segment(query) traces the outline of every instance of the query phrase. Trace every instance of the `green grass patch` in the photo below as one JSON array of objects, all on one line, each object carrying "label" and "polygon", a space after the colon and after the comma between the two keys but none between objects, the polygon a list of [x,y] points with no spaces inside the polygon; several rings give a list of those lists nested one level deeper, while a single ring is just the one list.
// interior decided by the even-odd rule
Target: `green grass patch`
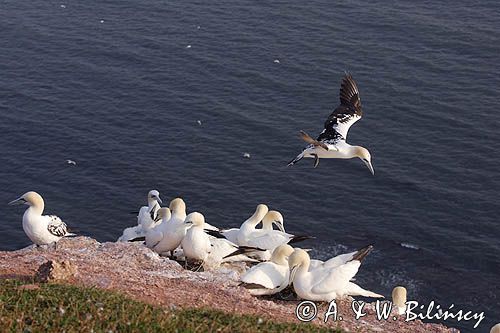
[{"label": "green grass patch", "polygon": [[19,287],[24,283],[14,280],[0,280],[0,326],[2,332],[134,332],[253,332],[257,331],[268,332],[341,332],[340,330],[329,330],[304,323],[290,324],[277,323],[267,320],[263,320],[256,316],[244,315],[234,315],[208,309],[176,309],[167,311],[161,308],[133,300],[118,293],[94,288],[87,288],[55,284],[41,284],[39,289],[27,290]]}]

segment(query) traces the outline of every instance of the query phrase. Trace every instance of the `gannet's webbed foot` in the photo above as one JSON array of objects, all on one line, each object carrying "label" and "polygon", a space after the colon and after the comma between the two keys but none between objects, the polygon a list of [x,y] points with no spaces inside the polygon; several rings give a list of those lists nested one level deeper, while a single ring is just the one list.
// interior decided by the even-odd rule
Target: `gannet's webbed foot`
[{"label": "gannet's webbed foot", "polygon": [[314,168],[316,168],[319,164],[319,160],[320,160],[317,154],[312,154],[312,155],[314,158]]}]

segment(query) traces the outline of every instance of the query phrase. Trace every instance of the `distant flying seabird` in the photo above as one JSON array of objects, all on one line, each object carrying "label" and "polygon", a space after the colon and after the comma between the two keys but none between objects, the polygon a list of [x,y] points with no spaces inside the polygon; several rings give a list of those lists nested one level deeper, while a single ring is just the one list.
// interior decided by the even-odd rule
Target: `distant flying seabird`
[{"label": "distant flying seabird", "polygon": [[374,171],[371,161],[371,156],[369,152],[366,148],[359,146],[353,146],[347,143],[346,140],[349,128],[362,117],[362,108],[358,88],[354,80],[350,74],[346,74],[341,82],[340,93],[340,104],[327,119],[324,125],[324,129],[320,134],[316,140],[303,131],[300,131],[300,135],[303,140],[309,144],[299,155],[289,162],[288,166],[293,165],[305,157],[314,158],[314,167],[318,166],[320,158],[335,158],[348,159],[357,157],[361,159],[369,169],[373,175]]}]

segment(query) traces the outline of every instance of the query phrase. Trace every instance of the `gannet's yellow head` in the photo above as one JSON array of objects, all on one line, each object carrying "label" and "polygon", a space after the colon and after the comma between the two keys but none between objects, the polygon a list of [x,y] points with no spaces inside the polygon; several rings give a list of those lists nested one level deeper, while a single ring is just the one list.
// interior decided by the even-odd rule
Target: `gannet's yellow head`
[{"label": "gannet's yellow head", "polygon": [[174,198],[170,203],[169,207],[171,211],[172,214],[182,213],[186,211],[186,205],[183,199],[179,198]]},{"label": "gannet's yellow head", "polygon": [[44,201],[42,197],[37,192],[32,191],[28,192],[27,192],[20,197],[10,202],[9,205],[21,204],[25,204],[31,207],[36,211],[41,214],[43,212],[44,208]]},{"label": "gannet's yellow head", "polygon": [[272,254],[271,261],[278,264],[282,263],[286,263],[285,259],[289,257],[294,251],[294,250],[290,245],[286,244],[283,244],[275,248]]},{"label": "gannet's yellow head", "polygon": [[205,218],[204,217],[201,213],[197,212],[193,212],[188,215],[187,216],[184,222],[186,225],[190,225],[203,227],[205,222]]},{"label": "gannet's yellow head", "polygon": [[44,206],[44,201],[42,197],[37,192],[32,191],[28,192],[27,192],[17,199],[14,200],[9,203],[9,205],[20,204],[25,204],[31,206]]},{"label": "gannet's yellow head", "polygon": [[256,209],[255,213],[260,215],[264,215],[268,212],[268,208],[267,205],[263,204],[259,204],[256,208]]},{"label": "gannet's yellow head", "polygon": [[400,307],[404,307],[406,306],[407,296],[407,289],[401,286],[398,286],[393,289],[392,294],[392,301],[396,306]]},{"label": "gannet's yellow head", "polygon": [[355,152],[356,156],[362,160],[369,169],[372,174],[373,175],[374,175],[374,171],[373,167],[371,163],[371,155],[369,151],[366,148],[359,146],[354,147],[356,148]]},{"label": "gannet's yellow head", "polygon": [[262,221],[264,225],[269,224],[273,224],[277,226],[280,231],[285,232],[283,224],[283,217],[281,213],[277,211],[272,210],[267,212]]},{"label": "gannet's yellow head", "polygon": [[169,208],[167,207],[162,207],[157,211],[157,215],[158,219],[156,220],[160,219],[166,221],[168,221],[171,217],[171,212]]},{"label": "gannet's yellow head", "polygon": [[310,258],[307,252],[299,248],[296,248],[293,253],[289,256],[288,265],[289,263],[290,272],[290,276],[289,283],[290,285],[293,281],[295,277],[297,270],[300,266],[308,264],[310,262]]}]

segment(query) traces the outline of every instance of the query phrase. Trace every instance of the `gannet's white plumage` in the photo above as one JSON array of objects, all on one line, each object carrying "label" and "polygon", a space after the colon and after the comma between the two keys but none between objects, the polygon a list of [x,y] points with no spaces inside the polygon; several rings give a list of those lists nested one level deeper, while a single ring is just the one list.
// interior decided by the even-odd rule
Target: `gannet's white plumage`
[{"label": "gannet's white plumage", "polygon": [[138,225],[124,229],[122,234],[118,240],[119,241],[128,241],[138,237],[142,237],[160,221],[160,219],[157,215],[158,210],[161,208],[160,205],[162,202],[159,192],[156,190],[150,190],[147,197],[148,205],[146,206],[142,206],[139,210],[137,217]]},{"label": "gannet's white plumage", "polygon": [[[278,211],[269,211],[264,217],[262,221],[262,230],[273,230],[273,225],[276,225],[280,231],[285,232],[285,230],[283,222],[283,218],[275,220],[272,219],[274,212],[275,212],[281,215]],[[240,228],[230,228],[232,229],[221,230],[220,234],[221,233],[225,238],[234,243],[238,243],[237,237],[239,232]]]},{"label": "gannet's white plumage", "polygon": [[290,276],[290,281],[293,285],[295,291],[300,298],[312,301],[322,301],[329,302],[335,299],[342,298],[346,296],[383,297],[383,296],[364,289],[350,281],[358,272],[361,262],[357,260],[353,260],[343,265],[331,268],[320,269],[309,271],[310,258],[306,251],[300,249],[296,249],[289,258]]},{"label": "gannet's white plumage", "polygon": [[237,238],[238,242],[237,244],[241,246],[249,246],[267,250],[266,252],[260,252],[259,255],[262,260],[270,260],[272,251],[277,247],[283,244],[286,244],[296,236],[278,230],[270,230],[256,229],[255,227],[260,222],[259,218],[263,215],[273,221],[278,221],[282,226],[283,222],[283,217],[279,212],[273,211],[268,215],[268,207],[262,204],[258,205],[257,209],[253,216],[243,223],[239,230]]},{"label": "gannet's white plumage", "polygon": [[159,224],[154,227],[147,232],[145,236],[145,242],[146,246],[154,250],[154,248],[163,238],[166,232],[165,230],[168,222],[171,218],[171,209],[167,207],[163,207],[158,210],[157,215],[160,220]]},{"label": "gannet's white plumage", "polygon": [[33,243],[37,245],[46,245],[58,242],[62,237],[75,235],[68,232],[66,224],[58,217],[54,215],[42,215],[44,208],[44,200],[38,193],[31,191],[24,194],[17,199],[10,202],[9,205],[18,204],[25,204],[29,206],[26,210],[23,216],[23,230]]},{"label": "gannet's white plumage", "polygon": [[314,166],[316,168],[321,158],[333,158],[348,159],[357,157],[361,159],[369,169],[372,174],[374,174],[374,170],[371,163],[371,156],[369,152],[366,148],[359,146],[352,146],[346,142],[348,131],[351,126],[362,117],[363,113],[362,111],[358,87],[350,74],[346,74],[341,82],[340,95],[340,104],[328,118],[324,124],[324,129],[320,134],[316,140],[311,137],[306,133],[301,130],[301,138],[309,144],[305,149],[288,164],[289,166],[296,163],[305,157],[315,159]]},{"label": "gannet's white plumage", "polygon": [[187,226],[183,223],[186,217],[186,206],[184,202],[181,198],[177,198],[171,201],[170,206],[171,217],[167,220],[163,212],[161,213],[162,217],[162,222],[147,233],[145,238],[146,246],[152,249],[156,252],[160,254],[175,250],[180,244],[186,233]]},{"label": "gannet's white plumage", "polygon": [[287,287],[289,283],[289,273],[288,258],[293,252],[294,250],[290,245],[284,244],[279,246],[275,249],[269,262],[264,262],[250,268],[246,273],[241,276],[242,285],[249,290],[250,294],[255,295],[272,295],[281,291]]},{"label": "gannet's white plumage", "polygon": [[182,247],[184,256],[189,259],[205,261],[212,249],[211,243],[208,235],[204,232],[205,218],[201,213],[195,212],[188,214],[184,222],[184,223],[188,229],[184,237],[181,242]]}]

